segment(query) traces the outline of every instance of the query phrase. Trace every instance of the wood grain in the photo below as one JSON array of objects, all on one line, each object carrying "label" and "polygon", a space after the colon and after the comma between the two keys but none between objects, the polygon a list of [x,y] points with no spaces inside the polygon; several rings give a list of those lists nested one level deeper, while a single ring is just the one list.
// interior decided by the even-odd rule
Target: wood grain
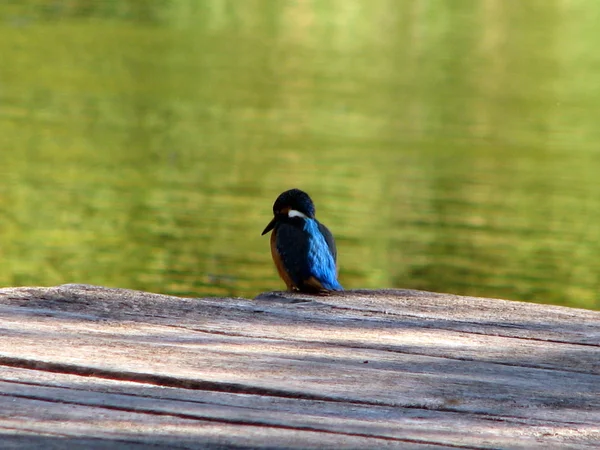
[{"label": "wood grain", "polygon": [[0,448],[416,448],[472,448],[598,448],[600,444],[600,313],[570,308],[404,290],[352,291],[327,296],[313,296],[285,293],[265,293],[252,300],[237,298],[180,298],[134,291],[82,285],[68,285],[50,288],[0,288]]}]

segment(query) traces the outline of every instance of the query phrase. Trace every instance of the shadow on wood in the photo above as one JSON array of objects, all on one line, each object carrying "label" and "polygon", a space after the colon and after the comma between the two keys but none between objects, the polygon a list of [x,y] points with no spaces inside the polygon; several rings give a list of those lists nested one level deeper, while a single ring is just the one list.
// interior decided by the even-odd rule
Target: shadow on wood
[{"label": "shadow on wood", "polygon": [[143,448],[151,446],[174,448],[542,448],[597,448],[600,441],[600,312],[559,307],[404,290],[350,291],[328,296],[311,296],[287,293],[265,293],[252,300],[237,298],[188,299],[134,291],[81,285],[68,285],[51,288],[9,288],[0,290],[0,441],[4,448]]}]

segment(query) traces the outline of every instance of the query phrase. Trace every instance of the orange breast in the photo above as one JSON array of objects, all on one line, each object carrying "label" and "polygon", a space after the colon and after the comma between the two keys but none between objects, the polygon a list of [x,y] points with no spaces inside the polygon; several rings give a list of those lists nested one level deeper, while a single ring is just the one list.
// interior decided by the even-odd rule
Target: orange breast
[{"label": "orange breast", "polygon": [[297,288],[288,274],[283,264],[282,260],[278,251],[276,247],[276,229],[272,231],[270,241],[271,251],[272,257],[280,277],[286,283],[287,289],[291,291]]}]

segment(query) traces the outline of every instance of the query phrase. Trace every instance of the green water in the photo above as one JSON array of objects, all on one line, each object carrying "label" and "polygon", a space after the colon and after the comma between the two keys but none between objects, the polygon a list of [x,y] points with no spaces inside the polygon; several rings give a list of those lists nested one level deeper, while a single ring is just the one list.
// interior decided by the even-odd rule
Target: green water
[{"label": "green water", "polygon": [[8,286],[89,283],[192,296],[229,295],[250,297],[262,291],[283,288],[270,259],[268,238],[259,235],[271,216],[272,203],[280,192],[294,186],[308,191],[316,202],[318,218],[328,225],[338,240],[341,283],[347,288],[397,287],[505,298],[600,309],[600,31],[600,2],[569,0],[517,1],[493,0],[315,0],[311,1],[207,0],[62,0],[14,0],[0,3],[0,284]]}]

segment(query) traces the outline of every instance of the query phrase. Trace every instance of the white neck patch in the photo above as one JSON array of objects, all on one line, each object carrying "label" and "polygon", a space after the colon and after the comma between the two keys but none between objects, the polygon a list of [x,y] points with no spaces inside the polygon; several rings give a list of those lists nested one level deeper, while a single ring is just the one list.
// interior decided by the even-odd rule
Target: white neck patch
[{"label": "white neck patch", "polygon": [[301,212],[296,210],[290,209],[288,213],[288,217],[291,217],[289,218],[295,217],[308,218],[306,215]]}]

